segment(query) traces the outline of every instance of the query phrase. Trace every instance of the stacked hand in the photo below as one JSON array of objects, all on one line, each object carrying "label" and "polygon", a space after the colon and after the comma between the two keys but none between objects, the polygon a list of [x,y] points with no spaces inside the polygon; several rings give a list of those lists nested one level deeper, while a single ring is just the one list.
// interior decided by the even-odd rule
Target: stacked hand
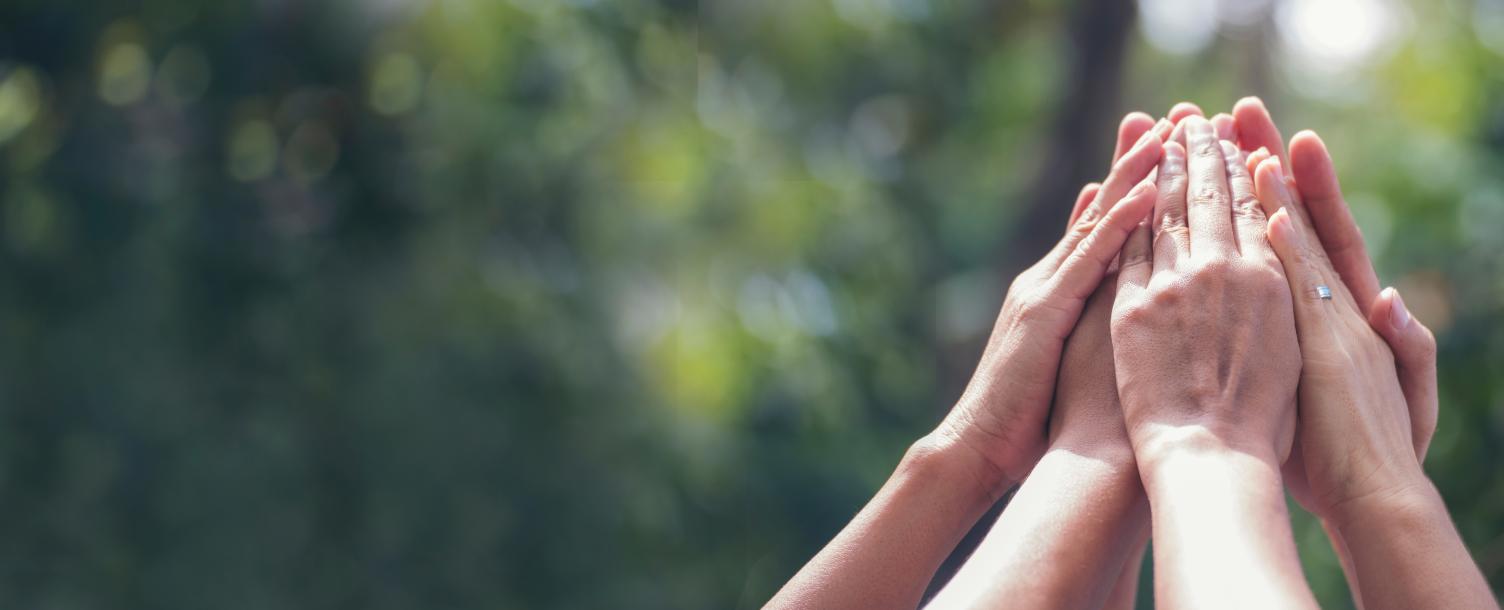
[{"label": "stacked hand", "polygon": [[1308,131],[1295,136],[1288,151],[1263,103],[1251,97],[1210,120],[1191,104],[1180,104],[1160,122],[1138,112],[1123,119],[1112,170],[1102,184],[1083,188],[1061,242],[1012,284],[971,384],[935,432],[915,443],[888,483],[858,516],[769,603],[774,607],[914,607],[931,573],[978,516],[1016,482],[1023,482],[988,536],[932,606],[1131,607],[1142,545],[1153,531],[1157,600],[1167,606],[1314,606],[1300,569],[1284,503],[1284,489],[1324,522],[1360,605],[1404,607],[1497,607],[1420,465],[1438,414],[1434,339],[1392,289],[1381,289],[1321,139]]}]

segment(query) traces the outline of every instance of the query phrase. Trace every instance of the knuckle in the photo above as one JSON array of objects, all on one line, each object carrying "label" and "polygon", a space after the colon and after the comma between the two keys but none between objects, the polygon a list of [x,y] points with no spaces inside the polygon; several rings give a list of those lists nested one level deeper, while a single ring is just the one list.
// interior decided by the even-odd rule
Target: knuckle
[{"label": "knuckle", "polygon": [[1203,157],[1214,158],[1220,160],[1224,157],[1222,149],[1216,138],[1205,137],[1207,138],[1197,138],[1191,143],[1191,153],[1197,156]]},{"label": "knuckle", "polygon": [[1202,205],[1207,205],[1224,206],[1228,204],[1229,197],[1226,192],[1217,186],[1213,185],[1206,185],[1198,187],[1193,195],[1193,200]]},{"label": "knuckle", "polygon": [[1172,286],[1157,290],[1147,298],[1147,310],[1151,311],[1175,308],[1179,306],[1184,300],[1183,290],[1176,286]]},{"label": "knuckle", "polygon": [[1151,299],[1142,299],[1115,308],[1113,326],[1121,328],[1139,328],[1148,325],[1154,312]]},{"label": "knuckle", "polygon": [[1256,220],[1260,220],[1264,218],[1264,214],[1257,197],[1249,193],[1245,192],[1234,198],[1233,204],[1233,213],[1236,218]]},{"label": "knuckle", "polygon": [[1202,258],[1192,271],[1195,281],[1217,281],[1226,279],[1239,271],[1236,261],[1230,257],[1217,255]]}]

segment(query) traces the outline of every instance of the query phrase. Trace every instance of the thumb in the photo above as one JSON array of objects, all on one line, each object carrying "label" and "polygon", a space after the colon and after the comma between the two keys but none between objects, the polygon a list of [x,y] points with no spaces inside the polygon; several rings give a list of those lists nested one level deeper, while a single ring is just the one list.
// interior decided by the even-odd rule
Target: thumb
[{"label": "thumb", "polygon": [[1423,460],[1436,426],[1439,413],[1439,405],[1436,363],[1437,347],[1433,333],[1412,316],[1395,288],[1389,287],[1381,291],[1369,308],[1368,321],[1377,333],[1387,342],[1395,357],[1398,378],[1410,412],[1413,439],[1418,459]]}]

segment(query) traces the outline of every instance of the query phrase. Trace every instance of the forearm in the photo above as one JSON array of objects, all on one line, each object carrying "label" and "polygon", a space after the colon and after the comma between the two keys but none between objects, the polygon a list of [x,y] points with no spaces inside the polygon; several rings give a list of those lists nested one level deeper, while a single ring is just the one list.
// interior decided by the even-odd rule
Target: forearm
[{"label": "forearm", "polygon": [[1339,507],[1331,519],[1338,537],[1346,546],[1351,556],[1353,576],[1361,588],[1361,598],[1369,610],[1377,608],[1497,608],[1498,604],[1455,529],[1439,494],[1429,480],[1420,477],[1415,483],[1391,494],[1354,500]]},{"label": "forearm", "polygon": [[1112,590],[1129,559],[1148,529],[1148,506],[1127,446],[1113,456],[1053,449],[1044,455],[1009,503],[991,531],[951,581],[930,604],[930,608],[996,607],[1000,605],[1040,608],[1100,607]]},{"label": "forearm", "polygon": [[1102,606],[1103,610],[1133,610],[1136,606],[1139,581],[1142,570],[1142,565],[1148,542],[1149,534],[1146,520],[1146,527],[1139,535],[1139,539],[1130,553],[1106,601]]},{"label": "forearm", "polygon": [[915,444],[906,454],[893,475],[858,515],[769,601],[768,608],[916,608],[934,572],[977,519],[997,500],[1008,485],[995,468],[961,445],[933,435]]},{"label": "forearm", "polygon": [[1219,444],[1198,439],[1153,450],[1152,457],[1139,462],[1151,506],[1156,580],[1156,599],[1167,608],[1194,607],[1316,607],[1302,574],[1289,523],[1278,465],[1274,456],[1234,450]]}]

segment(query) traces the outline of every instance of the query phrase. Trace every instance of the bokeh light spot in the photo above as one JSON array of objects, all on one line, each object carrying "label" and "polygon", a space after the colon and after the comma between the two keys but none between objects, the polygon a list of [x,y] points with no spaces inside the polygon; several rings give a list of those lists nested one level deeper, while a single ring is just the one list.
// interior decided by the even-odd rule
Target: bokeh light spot
[{"label": "bokeh light spot", "polygon": [[1216,0],[1140,0],[1141,27],[1148,41],[1157,48],[1168,53],[1179,55],[1188,55],[1200,51],[1212,41],[1218,29],[1218,14]]},{"label": "bokeh light spot", "polygon": [[243,122],[234,129],[228,142],[228,149],[226,155],[228,173],[237,180],[248,182],[264,178],[272,172],[276,165],[278,153],[278,138],[271,124],[264,120],[257,119]]},{"label": "bokeh light spot", "polygon": [[152,66],[150,60],[144,48],[134,43],[122,43],[110,47],[102,56],[99,72],[98,91],[102,99],[113,105],[126,105],[134,103],[142,99],[150,87]]},{"label": "bokeh light spot", "polygon": [[38,79],[32,71],[23,67],[13,70],[0,81],[0,144],[7,142],[31,124],[36,115],[40,105],[41,89]]},{"label": "bokeh light spot", "polygon": [[421,98],[423,77],[421,67],[411,54],[395,52],[382,55],[370,68],[369,75],[368,101],[372,108],[381,114],[394,115],[405,113],[415,108]]}]

